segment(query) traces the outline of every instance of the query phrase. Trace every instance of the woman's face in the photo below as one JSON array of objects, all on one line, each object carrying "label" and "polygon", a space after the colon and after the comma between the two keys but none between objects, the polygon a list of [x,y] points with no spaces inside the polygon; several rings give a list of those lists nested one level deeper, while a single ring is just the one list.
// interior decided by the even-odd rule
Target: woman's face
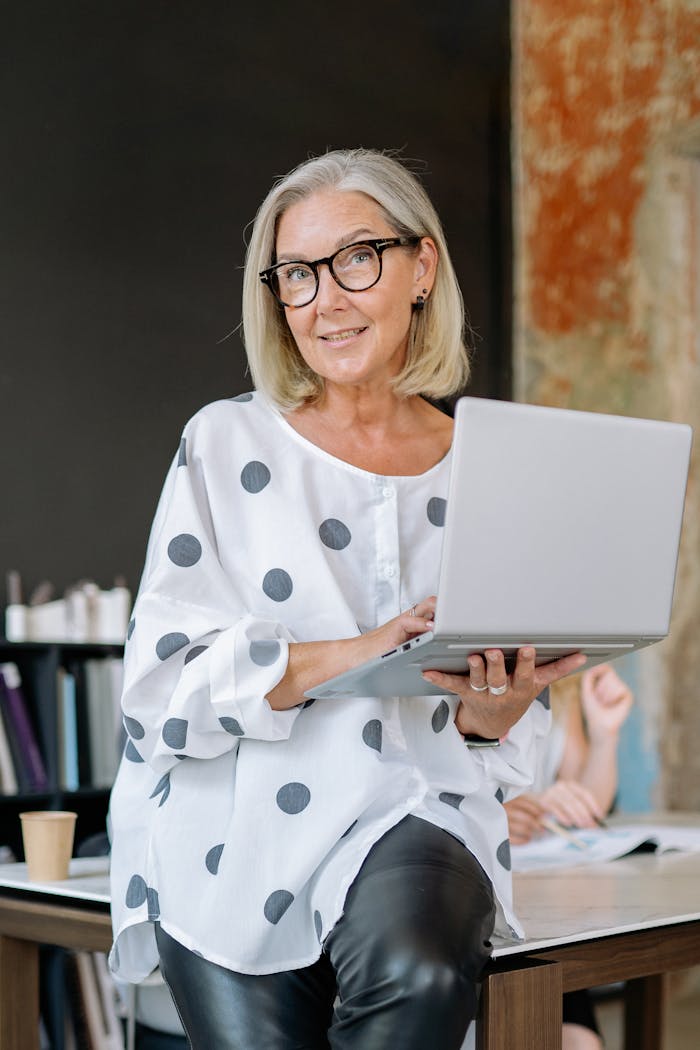
[{"label": "woman's face", "polygon": [[[396,247],[385,250],[382,260],[382,275],[378,283],[365,291],[351,292],[339,287],[326,266],[320,266],[318,293],[312,302],[300,308],[285,308],[285,316],[300,353],[310,368],[330,384],[372,386],[384,384],[401,370],[405,359],[413,304],[419,294],[432,291],[438,251],[430,238],[424,238],[417,248]],[[289,207],[279,220],[276,247],[276,261],[311,261],[330,256],[341,247],[365,239],[396,236],[376,202],[361,192],[323,190]]]}]

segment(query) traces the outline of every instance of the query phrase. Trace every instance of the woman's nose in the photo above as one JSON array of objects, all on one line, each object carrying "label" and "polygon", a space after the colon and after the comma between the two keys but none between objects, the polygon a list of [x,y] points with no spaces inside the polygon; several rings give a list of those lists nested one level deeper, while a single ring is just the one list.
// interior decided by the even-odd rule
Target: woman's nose
[{"label": "woman's nose", "polygon": [[336,281],[333,277],[329,268],[327,265],[320,265],[318,273],[318,279],[319,283],[317,295],[317,307],[321,312],[325,309],[337,307],[339,303],[347,294]]}]

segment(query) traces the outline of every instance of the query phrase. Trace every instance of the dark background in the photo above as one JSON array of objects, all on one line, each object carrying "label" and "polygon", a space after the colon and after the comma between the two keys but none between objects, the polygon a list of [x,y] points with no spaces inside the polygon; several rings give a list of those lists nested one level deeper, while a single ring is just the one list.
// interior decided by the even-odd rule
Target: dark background
[{"label": "dark background", "polygon": [[509,3],[505,0],[384,0],[371,5],[203,3],[16,2],[0,6],[0,369],[2,512],[0,516],[0,571],[20,569],[26,592],[46,577],[59,588],[87,576],[107,588],[119,573],[136,589],[158,491],[186,419],[204,403],[250,388],[238,333],[245,229],[274,179],[306,157],[336,146],[398,147],[420,172],[443,220],[475,334],[474,376],[469,392],[505,397],[510,393]]}]

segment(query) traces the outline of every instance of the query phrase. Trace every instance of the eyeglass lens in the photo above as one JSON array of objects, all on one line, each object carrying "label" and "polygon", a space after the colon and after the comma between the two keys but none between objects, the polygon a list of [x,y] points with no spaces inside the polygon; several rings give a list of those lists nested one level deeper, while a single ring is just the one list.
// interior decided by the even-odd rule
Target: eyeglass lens
[{"label": "eyeglass lens", "polygon": [[[359,291],[369,288],[377,281],[381,271],[380,256],[371,245],[358,244],[342,249],[333,256],[330,261],[331,272],[339,284],[348,290]],[[316,294],[318,277],[313,268],[300,262],[294,262],[289,264],[282,264],[276,268],[273,279],[275,292],[283,303],[292,306],[302,306],[312,301]]]}]

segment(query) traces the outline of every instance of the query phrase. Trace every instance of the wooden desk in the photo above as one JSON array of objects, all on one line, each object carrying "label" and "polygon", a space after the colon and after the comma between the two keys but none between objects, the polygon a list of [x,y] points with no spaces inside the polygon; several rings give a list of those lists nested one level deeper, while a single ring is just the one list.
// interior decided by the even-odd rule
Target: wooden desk
[{"label": "wooden desk", "polygon": [[[561,1050],[561,996],[564,991],[624,980],[628,982],[626,1050],[662,1050],[662,986],[664,973],[700,963],[700,854],[636,855],[599,866],[514,876],[516,904],[530,937],[521,945],[497,945],[485,979],[476,1038],[478,1050]],[[93,900],[82,902],[80,908],[66,896],[45,897],[27,892],[20,896],[0,884],[0,1047],[4,1050],[38,1050],[38,947],[41,942],[77,949],[107,951],[112,941],[105,878],[95,876]]]},{"label": "wooden desk", "polygon": [[71,862],[71,879],[66,883],[46,885],[47,894],[34,891],[18,892],[26,878],[24,865],[3,866],[0,878],[0,1050],[39,1050],[39,945],[49,944],[72,949],[107,952],[111,946],[112,938],[107,876],[94,871],[104,871],[106,862],[101,858]]},{"label": "wooden desk", "polygon": [[515,904],[529,937],[522,945],[496,947],[484,983],[476,1045],[479,1050],[561,1050],[561,993],[626,980],[625,1050],[663,1050],[664,974],[700,963],[700,853],[688,854],[637,854],[607,863],[558,871],[514,875]]}]

